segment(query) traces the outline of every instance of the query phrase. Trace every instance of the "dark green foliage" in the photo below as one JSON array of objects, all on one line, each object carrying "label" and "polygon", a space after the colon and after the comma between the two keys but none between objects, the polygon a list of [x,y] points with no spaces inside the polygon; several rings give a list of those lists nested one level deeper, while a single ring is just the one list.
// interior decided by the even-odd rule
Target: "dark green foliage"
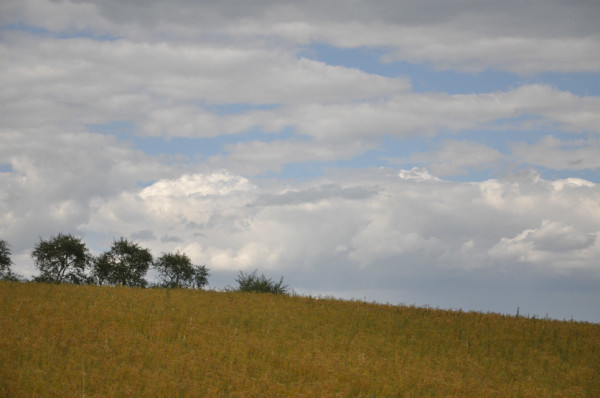
[{"label": "dark green foliage", "polygon": [[237,291],[250,292],[258,292],[280,294],[287,294],[288,290],[288,286],[283,284],[283,277],[277,282],[272,281],[270,278],[266,278],[263,273],[257,277],[257,269],[251,273],[245,273],[240,271],[236,279],[238,284]]},{"label": "dark green foliage", "polygon": [[12,263],[11,257],[11,252],[10,247],[6,241],[2,240],[0,240],[0,272],[4,272],[5,270],[9,269]]},{"label": "dark green foliage", "polygon": [[11,272],[11,267],[12,263],[10,247],[6,241],[0,239],[0,277]]},{"label": "dark green foliage", "polygon": [[32,253],[35,265],[40,271],[40,275],[33,279],[36,281],[60,283],[67,282],[77,284],[85,283],[87,280],[85,273],[86,268],[89,264],[91,259],[88,249],[81,239],[68,234],[60,233],[46,241],[42,240],[37,244]]},{"label": "dark green foliage", "polygon": [[131,242],[123,238],[114,241],[110,251],[104,253],[94,260],[92,276],[94,281],[100,285],[118,285],[144,287],[148,284],[144,278],[153,260],[151,253],[148,249],[141,248],[138,244]]},{"label": "dark green foliage", "polygon": [[0,240],[0,280],[7,280],[16,281],[21,280],[20,276],[12,272],[11,266],[12,266],[11,252],[9,244],[5,240]]},{"label": "dark green foliage", "polygon": [[184,288],[188,287],[197,288],[201,288],[208,283],[208,270],[204,265],[200,266],[194,266],[191,262],[190,258],[185,254],[177,252],[178,253],[164,253],[155,261],[154,266],[159,273],[160,279],[159,286],[169,288]]}]

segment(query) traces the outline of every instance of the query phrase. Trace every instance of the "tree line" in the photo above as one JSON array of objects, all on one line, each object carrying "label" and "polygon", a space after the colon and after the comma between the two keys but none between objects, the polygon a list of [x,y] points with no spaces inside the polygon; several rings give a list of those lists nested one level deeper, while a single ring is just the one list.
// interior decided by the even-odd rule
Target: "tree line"
[{"label": "tree line", "polygon": [[[46,240],[40,239],[31,254],[35,267],[41,272],[33,278],[33,282],[84,284],[90,284],[115,286],[181,288],[200,289],[208,284],[209,270],[203,265],[194,265],[186,253],[176,252],[163,253],[155,260],[149,250],[122,237],[113,241],[111,249],[97,256],[93,256],[82,239],[69,234],[60,233]],[[283,277],[277,282],[261,274],[259,277],[256,270],[250,273],[240,271],[236,279],[237,287],[225,287],[225,291],[261,292],[279,294],[287,294],[290,288],[283,283]],[[0,280],[24,281],[26,279],[12,271],[11,249],[6,241],[0,239]],[[160,281],[151,284],[144,278],[151,267],[157,272]]]},{"label": "tree line", "polygon": [[[171,288],[201,288],[208,283],[209,270],[203,265],[193,265],[191,260],[185,253],[175,252],[164,253],[154,259],[149,250],[122,237],[113,241],[111,249],[97,256],[93,256],[82,239],[69,234],[60,233],[46,240],[40,239],[31,254],[35,267],[41,272],[32,279],[36,282],[83,284],[91,284],[117,286],[146,287],[151,286]],[[11,249],[6,241],[0,239],[0,279],[19,281],[25,279],[12,271]],[[159,279],[157,283],[151,284],[144,278],[151,267],[157,271]]]}]

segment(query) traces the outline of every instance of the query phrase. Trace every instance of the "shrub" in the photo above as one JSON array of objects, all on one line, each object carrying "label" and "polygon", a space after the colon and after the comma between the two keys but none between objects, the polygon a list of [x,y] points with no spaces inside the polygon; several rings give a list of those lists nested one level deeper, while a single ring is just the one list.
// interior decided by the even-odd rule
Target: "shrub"
[{"label": "shrub", "polygon": [[257,269],[251,273],[245,273],[240,271],[236,279],[238,286],[235,290],[245,292],[259,292],[263,293],[286,294],[288,293],[288,286],[283,283],[283,276],[278,282],[274,282],[272,279],[264,277],[264,273],[257,277]]}]

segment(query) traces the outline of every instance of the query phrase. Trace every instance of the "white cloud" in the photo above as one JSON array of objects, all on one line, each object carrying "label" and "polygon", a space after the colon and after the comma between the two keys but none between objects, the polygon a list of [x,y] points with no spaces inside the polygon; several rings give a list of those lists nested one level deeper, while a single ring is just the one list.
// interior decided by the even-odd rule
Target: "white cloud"
[{"label": "white cloud", "polygon": [[439,181],[439,178],[432,176],[426,168],[413,167],[411,170],[402,170],[397,174],[401,179],[423,181],[434,180]]},{"label": "white cloud", "polygon": [[[491,180],[478,183],[457,183],[434,179],[424,171],[414,172],[379,169],[360,176],[349,172],[338,176],[333,184],[325,178],[291,187],[272,183],[262,186],[228,172],[188,175],[175,179],[160,181],[134,194],[105,201],[94,213],[85,228],[90,231],[105,232],[116,228],[127,234],[148,230],[179,237],[181,242],[149,242],[155,251],[179,249],[188,251],[195,261],[217,269],[249,269],[266,267],[284,273],[323,267],[360,267],[374,269],[391,261],[398,263],[397,274],[422,263],[420,272],[428,272],[438,267],[464,269],[505,267],[507,259],[525,260],[549,274],[574,267],[572,258],[576,258],[576,268],[598,272],[596,238],[598,233],[600,193],[597,186],[544,180],[533,174],[517,175],[507,180]],[[543,262],[559,251],[563,253],[545,266]]]},{"label": "white cloud", "polygon": [[140,194],[142,199],[147,200],[159,201],[166,198],[175,197],[204,196],[224,196],[239,191],[245,192],[253,189],[253,187],[246,178],[240,177],[234,177],[229,173],[225,171],[207,175],[202,175],[198,174],[192,175],[184,175],[176,180],[161,180],[142,190]]}]

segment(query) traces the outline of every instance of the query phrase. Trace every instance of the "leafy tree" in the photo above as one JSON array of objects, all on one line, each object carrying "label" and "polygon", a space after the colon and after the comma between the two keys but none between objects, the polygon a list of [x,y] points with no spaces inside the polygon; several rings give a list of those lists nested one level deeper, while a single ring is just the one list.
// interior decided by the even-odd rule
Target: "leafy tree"
[{"label": "leafy tree", "polygon": [[6,241],[0,239],[0,276],[10,272],[12,263],[10,247]]},{"label": "leafy tree", "polygon": [[131,242],[123,238],[114,241],[110,251],[104,253],[95,259],[92,273],[93,277],[99,285],[107,284],[112,285],[119,285],[144,287],[148,284],[144,278],[153,260],[152,256],[148,249],[141,248],[138,244]]},{"label": "leafy tree", "polygon": [[40,271],[40,275],[33,279],[36,281],[59,283],[66,282],[77,284],[84,283],[87,279],[85,273],[86,267],[90,264],[91,257],[88,249],[81,239],[68,234],[59,233],[48,240],[42,240],[37,244],[32,252],[32,257],[36,266]]},{"label": "leafy tree", "polygon": [[12,280],[16,281],[21,279],[18,275],[12,272],[11,265],[12,267],[11,250],[9,245],[5,240],[0,240],[0,280]]},{"label": "leafy tree", "polygon": [[268,280],[262,273],[261,276],[257,276],[257,269],[251,273],[245,273],[240,271],[236,280],[238,286],[237,291],[250,292],[259,292],[281,294],[287,294],[288,290],[288,286],[283,283],[283,277],[277,282],[272,281],[269,277]]},{"label": "leafy tree", "polygon": [[201,288],[208,283],[208,270],[204,265],[200,266],[194,266],[187,254],[178,253],[164,253],[155,261],[154,266],[158,272],[160,277],[159,286],[170,288],[182,288],[186,287]]}]

